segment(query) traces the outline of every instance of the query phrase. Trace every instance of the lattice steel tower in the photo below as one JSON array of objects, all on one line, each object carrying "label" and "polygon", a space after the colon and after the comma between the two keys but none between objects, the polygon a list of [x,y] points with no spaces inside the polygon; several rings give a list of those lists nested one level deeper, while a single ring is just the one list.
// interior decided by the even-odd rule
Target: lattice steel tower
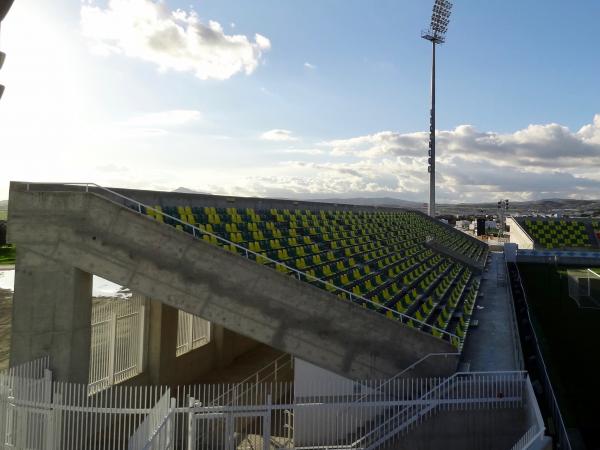
[{"label": "lattice steel tower", "polygon": [[430,176],[430,182],[429,203],[428,212],[431,217],[435,217],[436,212],[435,197],[435,120],[435,106],[436,90],[435,86],[436,76],[436,45],[444,43],[447,30],[453,5],[450,1],[444,0],[435,0],[429,29],[422,32],[421,36],[432,43],[432,67],[431,90],[430,130],[428,169]]}]

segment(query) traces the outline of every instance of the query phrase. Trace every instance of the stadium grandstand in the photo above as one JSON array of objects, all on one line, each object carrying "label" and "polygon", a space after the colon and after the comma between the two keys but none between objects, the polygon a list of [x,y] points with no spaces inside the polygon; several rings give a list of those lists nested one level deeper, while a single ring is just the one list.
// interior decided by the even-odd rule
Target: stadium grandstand
[{"label": "stadium grandstand", "polygon": [[234,253],[241,253],[258,263],[316,285],[344,299],[386,315],[389,319],[398,319],[396,312],[404,316],[408,326],[426,331],[440,338],[448,338],[455,347],[460,348],[463,344],[479,286],[478,276],[468,267],[426,247],[426,238],[431,238],[478,264],[483,264],[488,252],[481,243],[436,223],[421,213],[410,211],[372,211],[323,209],[323,205],[305,205],[308,209],[273,209],[263,210],[230,208],[214,208],[214,200],[208,198],[204,206],[174,205],[158,205],[142,210],[149,216],[192,234],[196,231],[203,240]]},{"label": "stadium grandstand", "polygon": [[543,403],[553,412],[553,421],[559,431],[560,448],[597,448],[600,444],[596,430],[596,406],[599,399],[595,389],[596,381],[592,374],[598,371],[597,363],[588,356],[594,352],[594,331],[600,321],[598,288],[600,281],[597,269],[600,265],[600,250],[598,238],[598,220],[591,218],[521,217],[507,217],[510,240],[504,247],[512,293],[517,311],[519,329],[528,372],[540,380],[547,397]]},{"label": "stadium grandstand", "polygon": [[[532,380],[525,371],[500,252],[490,253],[488,245],[418,211],[397,208],[106,188],[91,184],[45,184],[12,182],[9,204],[9,238],[17,247],[10,369],[0,380],[16,393],[19,382],[43,386],[14,404],[38,405],[45,431],[31,435],[32,419],[22,419],[19,432],[2,438],[31,440],[31,448],[133,448],[262,449],[551,448],[552,443]],[[130,289],[135,294],[128,300],[90,302],[92,273]],[[85,420],[104,432],[69,438],[79,422]],[[57,428],[43,415],[58,408],[64,413]]]},{"label": "stadium grandstand", "polygon": [[523,228],[540,248],[551,249],[598,249],[598,242],[596,236],[597,222],[591,220],[573,219],[553,219],[529,218],[525,217],[516,219]]},{"label": "stadium grandstand", "polygon": [[[50,173],[55,181],[81,173],[118,185],[117,174],[142,174],[122,183],[129,186],[189,186],[237,195],[209,195],[182,188],[168,192],[76,183],[10,181],[8,208],[3,210],[0,263],[0,450],[600,450],[597,330],[600,323],[600,223],[597,218],[558,218],[561,199],[510,203],[545,193],[592,196],[596,180],[576,162],[594,162],[600,118],[574,132],[556,123],[538,124],[524,103],[517,117],[506,118],[516,108],[514,92],[528,91],[522,75],[494,94],[473,91],[473,82],[463,82],[469,98],[495,98],[495,113],[467,126],[460,119],[474,114],[460,89],[443,101],[450,120],[436,121],[436,56],[446,37],[454,2],[434,0],[430,23],[419,35],[431,46],[431,99],[428,132],[415,127],[414,101],[424,84],[411,75],[398,85],[396,68],[423,59],[409,50],[411,39],[379,20],[384,15],[403,28],[420,8],[395,1],[350,7],[349,2],[308,2],[295,11],[296,2],[212,2],[208,9],[166,0],[109,0],[105,2],[29,2],[5,41],[23,56],[9,60],[5,144],[10,175]],[[556,28],[590,45],[596,39],[590,7],[545,8],[516,4],[524,28],[495,59],[526,75],[528,60],[539,61],[517,45],[532,41],[529,17],[543,15],[535,36],[549,36],[561,17],[569,20]],[[476,54],[486,54],[495,24],[516,23],[512,8],[473,1],[460,22],[471,26],[460,38]],[[447,81],[462,73],[500,87],[505,71],[483,71],[443,59]],[[243,192],[293,192],[299,195],[348,195],[355,200],[315,201],[241,196]],[[600,214],[600,204],[585,200],[561,211]],[[553,105],[571,113],[568,105],[555,101],[556,82],[544,87],[534,75],[535,88],[550,92]],[[556,217],[507,217],[510,211],[554,213]],[[405,40],[397,61],[385,54],[398,39]],[[428,214],[409,207],[365,206],[377,202],[427,208]],[[531,125],[510,135],[506,130],[527,119]],[[0,0],[2,22],[14,0]],[[66,77],[60,70],[65,54],[72,69]],[[428,203],[424,199],[425,160],[428,174]],[[59,161],[54,171],[31,168]],[[146,75],[147,67],[157,67],[160,76]],[[365,122],[364,111],[379,111]],[[247,77],[269,68],[250,83]],[[7,55],[0,50],[0,70]],[[367,194],[393,198],[361,198]]]}]

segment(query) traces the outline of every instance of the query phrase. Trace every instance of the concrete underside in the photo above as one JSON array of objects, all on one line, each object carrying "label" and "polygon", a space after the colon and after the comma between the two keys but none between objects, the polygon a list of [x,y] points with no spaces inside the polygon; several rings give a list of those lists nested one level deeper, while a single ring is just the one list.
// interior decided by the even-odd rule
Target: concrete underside
[{"label": "concrete underside", "polygon": [[[22,324],[13,335],[11,358],[14,364],[45,353],[54,343],[56,315],[72,314],[77,299],[85,303],[88,294],[85,278],[77,284],[78,271],[100,276],[160,302],[204,318],[225,328],[349,378],[384,378],[394,375],[429,353],[455,352],[449,343],[387,319],[382,315],[337,298],[325,291],[208,244],[95,194],[80,192],[27,192],[24,184],[12,183],[9,204],[10,215],[8,239],[18,247],[16,267],[15,311],[20,303],[27,312],[49,301],[48,289],[57,293],[56,304],[47,306],[48,314],[35,316],[40,326],[30,328],[24,323],[26,315],[15,317]],[[71,283],[60,291],[51,277],[44,278],[44,285],[34,289],[23,288],[27,273],[36,278],[36,269],[27,265],[29,260],[40,263],[47,260],[54,267],[63,266]],[[85,315],[73,330],[68,327],[66,318],[59,321],[63,345],[68,347],[65,365],[78,360],[76,342],[89,343],[89,328],[84,323],[89,312],[84,304]],[[456,369],[457,359],[450,358],[444,361],[425,362],[412,372],[412,376],[448,375]],[[73,306],[64,314],[60,296],[66,288]],[[82,374],[86,367],[77,367],[69,372]]]}]

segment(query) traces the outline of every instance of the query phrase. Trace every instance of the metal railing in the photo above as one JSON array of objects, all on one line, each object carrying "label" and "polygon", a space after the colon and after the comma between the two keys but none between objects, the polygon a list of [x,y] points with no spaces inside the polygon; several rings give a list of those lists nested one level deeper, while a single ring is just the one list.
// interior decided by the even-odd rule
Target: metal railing
[{"label": "metal railing", "polygon": [[[408,372],[415,369],[418,366],[430,358],[437,357],[442,357],[447,358],[453,356],[459,356],[461,355],[460,351],[455,353],[430,353],[421,358],[405,368],[400,372],[384,382],[380,387],[385,390],[390,385],[400,378],[405,377]],[[362,397],[358,398],[355,402],[359,402],[368,397],[371,394],[366,394]]]},{"label": "metal railing", "polygon": [[144,367],[145,349],[146,299],[142,296],[135,294],[129,299],[108,299],[94,300],[92,308],[89,380],[89,387],[90,393],[95,393],[110,386],[124,381],[141,373]]},{"label": "metal railing", "polygon": [[539,431],[538,427],[534,424],[521,438],[510,450],[525,450],[531,448],[532,445],[543,436],[543,430]]},{"label": "metal railing", "polygon": [[[62,186],[79,187],[90,193],[105,192],[119,199],[123,206],[136,209],[139,214],[143,214],[143,209],[151,211],[180,224],[184,229],[188,228],[192,230],[192,236],[200,238],[205,235],[240,251],[242,255],[249,259],[253,258],[258,261],[264,261],[291,273],[300,281],[304,280],[320,284],[330,291],[345,293],[351,302],[363,302],[370,305],[375,309],[384,311],[391,314],[395,319],[404,324],[412,323],[421,325],[424,329],[433,330],[448,338],[451,343],[456,342],[462,343],[462,338],[452,333],[402,313],[335,285],[327,281],[270,258],[224,238],[216,234],[209,232],[168,214],[154,207],[145,204],[107,188],[93,183],[60,183],[22,182],[26,187],[27,192],[34,191],[33,186]],[[415,327],[414,330],[431,336],[431,334]]]},{"label": "metal railing", "polygon": [[[525,434],[516,443],[511,450],[523,450],[531,448],[538,443],[538,448],[543,447],[542,442],[545,440],[551,440],[545,436],[545,427],[542,415],[539,408],[531,408],[526,411],[527,420],[529,427]],[[537,400],[531,383],[526,384],[525,401],[527,403],[537,404]]]},{"label": "metal railing", "polygon": [[510,298],[511,314],[512,323],[510,327],[513,340],[513,350],[515,354],[515,365],[518,370],[525,370],[525,365],[523,357],[523,352],[521,342],[519,336],[519,332],[517,324],[517,314],[510,281],[510,277],[506,260],[504,260],[504,265],[505,289],[507,290],[509,298]]},{"label": "metal railing", "polygon": [[544,396],[547,401],[547,405],[550,411],[555,427],[556,439],[558,446],[561,450],[571,450],[571,445],[564,421],[547,369],[537,336],[533,327],[526,292],[522,283],[522,279],[517,264],[513,263],[515,268],[518,279],[519,287],[523,296],[529,329],[528,331],[533,337],[534,348],[538,369],[545,394]]},{"label": "metal railing", "polygon": [[392,441],[397,442],[402,433],[406,432],[430,417],[437,408],[448,410],[464,408],[468,408],[471,402],[464,398],[464,392],[472,390],[469,395],[480,399],[484,404],[493,396],[505,398],[508,402],[508,406],[522,405],[526,385],[521,384],[521,380],[528,379],[525,372],[497,371],[499,372],[458,372],[446,379],[436,379],[431,389],[420,390],[415,391],[416,400],[399,410],[394,414],[390,414],[387,419],[353,443],[354,447],[365,448],[369,450],[376,450],[388,445]]},{"label": "metal railing", "polygon": [[158,401],[155,406],[140,424],[134,433],[128,440],[128,450],[165,450],[174,448],[173,437],[174,439],[173,419],[175,408],[175,399],[171,398],[171,391],[167,390]]},{"label": "metal railing", "polygon": [[[288,367],[293,368],[293,357],[288,354],[283,354],[243,380],[232,385],[231,388],[224,392],[212,401],[213,404],[219,404],[225,402],[229,404],[237,403],[241,399],[257,385],[266,382],[278,382],[277,377],[280,371]],[[197,386],[188,386],[182,388],[182,394],[185,398],[198,396]]]},{"label": "metal railing", "polygon": [[[231,397],[221,395],[231,391],[231,385],[198,385],[192,397],[187,390],[169,391],[169,387],[151,386],[114,386],[90,396],[88,386],[52,380],[47,360],[26,365],[24,370],[14,370],[0,373],[0,445],[34,450],[111,448],[115,450],[160,449],[168,448],[197,450],[234,449],[294,449],[309,448],[366,449],[375,450],[402,436],[440,411],[493,410],[500,408],[525,408],[530,416],[536,416],[537,403],[527,401],[532,389],[528,378],[521,372],[461,373],[449,378],[427,378],[397,379],[392,382],[370,380],[354,381],[341,379],[316,381],[299,386],[289,382],[273,382],[252,384],[243,399],[231,402]],[[483,420],[492,427],[487,431],[493,440],[495,430],[489,420]],[[355,403],[356,398],[369,394],[365,401]]]},{"label": "metal railing", "polygon": [[[193,414],[193,418],[188,417],[188,448],[207,449],[221,448],[219,443],[234,441],[232,448],[279,449],[303,449],[376,450],[387,446],[432,417],[439,411],[491,410],[501,408],[526,408],[524,397],[529,380],[523,372],[498,372],[494,373],[459,373],[450,378],[397,379],[387,391],[381,387],[385,381],[323,381],[303,386],[305,390],[290,389],[290,385],[254,385],[244,404],[215,404],[210,401],[211,386],[206,388],[198,399],[179,411]],[[356,403],[357,390],[370,393],[367,401]],[[488,430],[493,439],[494,429]]]},{"label": "metal railing", "polygon": [[253,383],[258,384],[266,381],[272,378],[274,382],[278,382],[277,377],[280,370],[289,367],[293,369],[293,357],[289,354],[282,354],[262,368],[255,372],[254,374],[247,377],[237,384],[241,385],[249,383]]},{"label": "metal railing", "polygon": [[183,311],[179,309],[178,314],[177,343],[176,346],[176,355],[180,356],[193,350],[209,343],[211,339],[211,327],[210,322],[202,318]]}]

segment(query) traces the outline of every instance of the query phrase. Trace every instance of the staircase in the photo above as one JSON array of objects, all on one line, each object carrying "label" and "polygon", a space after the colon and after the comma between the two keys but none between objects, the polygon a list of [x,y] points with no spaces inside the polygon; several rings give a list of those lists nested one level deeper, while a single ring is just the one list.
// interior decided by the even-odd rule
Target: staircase
[{"label": "staircase", "polygon": [[[399,405],[385,408],[382,412],[365,423],[343,439],[338,446],[332,448],[347,450],[374,450],[395,448],[401,437],[436,415],[440,411],[465,411],[474,409],[483,410],[521,407],[525,378],[520,377],[516,372],[510,373],[505,372],[473,373],[465,372],[443,379],[436,378],[428,380],[429,384],[425,383],[415,386],[415,396],[411,399],[397,399]],[[521,377],[525,377],[524,371]]]}]

